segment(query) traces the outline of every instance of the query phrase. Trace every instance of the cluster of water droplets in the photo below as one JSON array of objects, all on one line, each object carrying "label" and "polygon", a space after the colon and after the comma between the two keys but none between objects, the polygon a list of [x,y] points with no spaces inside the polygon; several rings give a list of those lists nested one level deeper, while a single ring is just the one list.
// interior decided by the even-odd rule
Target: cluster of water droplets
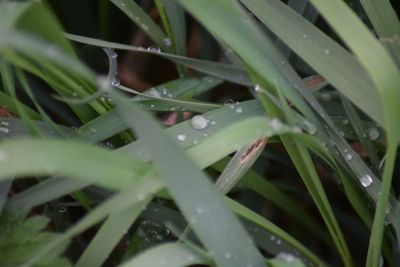
[{"label": "cluster of water droplets", "polygon": [[224,101],[224,106],[228,107],[235,111],[235,112],[240,114],[241,113],[243,112],[243,108],[241,107],[239,102],[236,102],[236,103],[231,99],[229,99]]},{"label": "cluster of water droplets", "polygon": [[1,121],[0,124],[0,133],[3,134],[8,134],[10,131],[9,126],[9,122],[7,121]]},{"label": "cluster of water droplets", "polygon": [[380,137],[380,133],[378,129],[374,127],[372,127],[367,129],[367,134],[370,140],[374,141],[378,139]]},{"label": "cluster of water droplets", "polygon": [[167,239],[170,233],[169,229],[153,221],[149,220],[145,220],[140,223],[138,231],[139,235],[143,238],[144,242],[150,244],[148,245],[153,244],[161,242]]},{"label": "cluster of water droplets", "polygon": [[156,53],[160,53],[161,51],[161,49],[159,47],[155,46],[149,46],[147,49],[147,51]]}]

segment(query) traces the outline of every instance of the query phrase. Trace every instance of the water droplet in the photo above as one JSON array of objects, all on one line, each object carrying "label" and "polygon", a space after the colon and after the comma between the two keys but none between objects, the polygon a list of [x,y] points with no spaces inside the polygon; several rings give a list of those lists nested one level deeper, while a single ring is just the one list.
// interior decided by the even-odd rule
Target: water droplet
[{"label": "water droplet", "polygon": [[0,133],[6,134],[9,133],[10,129],[9,131],[9,128],[5,127],[0,127]]},{"label": "water droplet", "polygon": [[372,127],[368,129],[367,128],[367,133],[369,138],[373,141],[378,139],[380,135],[379,130],[377,128],[373,127]]},{"label": "water droplet", "polygon": [[147,92],[146,90],[146,94],[153,97],[160,98],[161,96],[158,90],[154,88],[149,89]]},{"label": "water droplet", "polygon": [[232,99],[228,99],[224,101],[224,106],[228,106],[232,108],[232,105],[234,108],[234,101]]},{"label": "water droplet", "polygon": [[304,33],[303,36],[303,38],[307,38],[307,34]]},{"label": "water droplet", "polygon": [[256,84],[253,88],[254,91],[256,92],[260,92],[261,90],[261,86],[258,84]]},{"label": "water droplet", "polygon": [[224,257],[228,259],[232,258],[232,254],[228,252],[226,252],[225,254],[224,252]]},{"label": "water droplet", "polygon": [[272,119],[271,119],[269,123],[271,128],[274,130],[278,130],[282,128],[283,124],[282,123],[279,119],[275,118],[274,118]]},{"label": "water droplet", "polygon": [[210,121],[211,125],[216,125],[216,121],[211,121],[211,123]]},{"label": "water droplet", "polygon": [[92,126],[90,129],[90,132],[95,133],[98,131],[94,128]]},{"label": "water droplet", "polygon": [[159,47],[155,46],[151,46],[147,48],[148,51],[157,53],[161,52],[161,49]]},{"label": "water droplet", "polygon": [[196,213],[200,215],[205,213],[205,209],[202,207],[197,207],[196,209]]},{"label": "water droplet", "polygon": [[196,115],[192,117],[191,121],[191,125],[193,128],[198,130],[206,128],[208,126],[209,120],[204,117],[205,116],[200,115]]},{"label": "water droplet", "polygon": [[208,137],[208,135],[209,134],[205,133],[204,132],[203,137]]},{"label": "water droplet", "polygon": [[178,134],[177,137],[178,140],[181,141],[185,141],[186,139],[186,135],[184,134]]},{"label": "water droplet", "polygon": [[2,121],[0,124],[2,126],[9,126],[9,122],[7,121]]},{"label": "water droplet", "polygon": [[116,76],[114,76],[111,83],[112,85],[112,86],[116,87],[120,85],[120,81],[118,77]]},{"label": "water droplet", "polygon": [[305,127],[305,129],[310,135],[314,135],[317,131],[317,129],[315,125],[310,122],[306,120],[303,123]]},{"label": "water droplet", "polygon": [[242,113],[243,111],[242,107],[236,107],[235,112],[238,113]]},{"label": "water droplet", "polygon": [[271,239],[272,241],[276,239],[277,238],[273,235],[271,235],[270,237],[270,241]]},{"label": "water droplet", "polygon": [[367,187],[371,185],[373,181],[370,175],[367,174],[359,178],[360,182],[361,183],[363,187]]},{"label": "water droplet", "polygon": [[68,209],[66,206],[62,205],[58,205],[57,210],[58,213],[65,213]]},{"label": "water droplet", "polygon": [[325,49],[325,54],[330,54],[331,51],[329,49]]},{"label": "water droplet", "polygon": [[162,41],[162,42],[165,46],[170,47],[172,45],[172,41],[168,38],[164,38]]},{"label": "water droplet", "polygon": [[112,57],[110,58],[117,58],[118,56],[118,54],[117,53],[113,51],[110,56]]},{"label": "water droplet", "polygon": [[277,258],[287,262],[293,262],[295,260],[295,256],[294,256],[291,254],[283,252],[281,252],[275,257]]},{"label": "water droplet", "polygon": [[155,106],[156,105],[152,104],[151,103],[150,108],[154,108]]},{"label": "water droplet", "polygon": [[352,160],[353,157],[352,154],[349,153],[345,155],[345,158],[347,161]]},{"label": "water droplet", "polygon": [[343,125],[348,125],[349,124],[349,120],[347,119],[343,119],[342,122]]}]

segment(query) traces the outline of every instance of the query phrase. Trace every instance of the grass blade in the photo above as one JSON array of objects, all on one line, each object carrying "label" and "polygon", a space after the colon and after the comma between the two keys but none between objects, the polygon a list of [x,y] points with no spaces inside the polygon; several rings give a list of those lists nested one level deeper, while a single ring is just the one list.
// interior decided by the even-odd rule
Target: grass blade
[{"label": "grass blade", "polygon": [[[185,217],[189,220],[193,229],[212,255],[216,263],[221,266],[245,266],[251,264],[254,266],[263,266],[263,259],[255,247],[251,245],[251,241],[238,221],[229,210],[225,206],[206,175],[199,171],[198,167],[180,151],[175,142],[170,138],[163,134],[160,126],[146,113],[133,105],[129,105],[126,100],[114,95],[114,98],[121,115],[129,126],[138,134],[147,145],[146,149],[150,154],[154,161],[155,166]],[[250,243],[245,248],[237,242],[237,240]],[[172,166],[182,166],[178,171]],[[228,234],[233,231],[236,233],[234,237]],[[213,217],[213,221],[208,219]],[[164,153],[168,150],[168,154]],[[207,213],[207,217],[203,216]]]}]

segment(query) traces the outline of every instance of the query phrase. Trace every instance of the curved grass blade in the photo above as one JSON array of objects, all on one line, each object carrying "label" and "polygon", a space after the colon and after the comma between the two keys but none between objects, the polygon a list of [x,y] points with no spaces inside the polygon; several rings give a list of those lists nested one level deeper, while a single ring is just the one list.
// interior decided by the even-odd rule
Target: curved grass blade
[{"label": "curved grass blade", "polygon": [[[323,76],[329,82],[377,122],[381,124],[383,117],[381,106],[376,103],[377,94],[370,78],[357,60],[352,55],[306,20],[281,2],[276,0],[259,1],[261,0],[240,0],[248,8],[272,31],[306,62]],[[288,27],[292,30],[287,31]],[[346,66],[345,68],[340,66]]]},{"label": "curved grass blade", "polygon": [[68,229],[67,232],[52,240],[46,244],[47,245],[20,267],[29,267],[33,265],[45,255],[52,252],[59,244],[84,231],[100,221],[111,213],[120,211],[132,206],[134,206],[134,209],[141,210],[145,207],[145,203],[143,201],[157,192],[163,187],[162,183],[151,174],[143,177],[136,181],[132,187],[132,184],[128,186],[121,192],[113,196],[100,205],[95,208],[77,223]]},{"label": "curved grass blade", "polygon": [[[28,175],[42,176],[56,173],[77,178],[109,188],[114,189],[122,189],[130,185],[137,179],[151,170],[148,164],[131,158],[125,155],[118,154],[84,144],[70,141],[68,142],[57,140],[14,139],[2,142],[0,146],[0,180],[4,180],[13,177],[20,177]],[[110,177],[116,177],[116,179],[110,179]]]},{"label": "curved grass blade", "polygon": [[246,73],[243,69],[239,68],[236,66],[212,62],[211,61],[201,60],[180,56],[167,53],[150,51],[141,47],[135,47],[133,46],[115,43],[97,39],[81,36],[70,34],[64,34],[69,39],[78,42],[92,45],[102,47],[109,47],[114,49],[118,49],[139,52],[152,54],[160,56],[170,60],[178,64],[180,64],[209,75],[214,76],[243,85],[250,85],[253,83],[250,82]]},{"label": "curved grass blade", "polygon": [[167,37],[163,31],[160,28],[134,0],[110,0],[115,5],[122,11],[139,27],[160,47],[164,50],[171,52],[171,46],[165,41]]},{"label": "curved grass blade", "polygon": [[[26,113],[24,107],[19,104],[21,103],[17,100],[17,96],[15,91],[15,87],[14,74],[11,68],[11,66],[4,62],[0,62],[0,73],[5,90],[8,92],[14,101],[14,105],[17,111],[17,115],[20,117],[22,122],[25,126],[30,135],[35,136],[40,136],[43,134],[38,126],[32,122],[28,113]],[[7,127],[2,129],[8,129]]]},{"label": "curved grass blade", "polygon": [[[96,267],[102,266],[103,262],[107,259],[114,248],[125,234],[132,224],[138,217],[142,211],[142,210],[151,200],[151,196],[149,196],[142,200],[142,208],[135,203],[135,204],[125,209],[110,214],[110,215],[97,232],[95,236],[91,241],[75,265],[75,267],[83,267],[87,266]],[[138,195],[138,198],[144,198],[143,195]]]},{"label": "curved grass blade", "polygon": [[360,0],[360,4],[361,3],[365,11],[375,30],[380,37],[389,37],[400,36],[400,23],[395,11],[391,5],[389,0],[374,1],[368,0]]},{"label": "curved grass blade", "polygon": [[[146,149],[154,160],[154,164],[166,186],[184,215],[191,223],[193,229],[212,255],[216,263],[221,266],[245,266],[251,264],[254,266],[263,266],[263,261],[261,256],[250,240],[237,219],[225,206],[206,175],[200,171],[193,161],[192,161],[183,154],[172,139],[163,133],[162,129],[149,115],[134,105],[130,105],[127,100],[120,97],[113,93],[113,97],[121,116],[131,128],[135,131],[145,144],[147,144]],[[238,240],[249,243],[246,247],[239,245]],[[236,236],[229,235],[233,230]],[[225,257],[228,252],[232,257]],[[181,168],[176,169],[177,165]]]},{"label": "curved grass blade", "polygon": [[[252,190],[266,198],[286,212],[306,228],[311,231],[322,240],[331,246],[331,240],[327,237],[326,230],[320,227],[320,225],[306,213],[301,210],[288,196],[272,183],[265,179],[259,175],[253,170],[249,169],[238,184]],[[212,165],[214,166],[212,167],[221,172],[224,170],[227,160],[222,160]]]},{"label": "curved grass blade", "polygon": [[[369,74],[373,81],[379,94],[379,99],[383,105],[382,108],[384,115],[384,125],[387,132],[388,145],[386,157],[386,161],[382,181],[381,196],[378,200],[370,240],[370,245],[368,251],[367,266],[377,266],[379,261],[383,236],[384,224],[390,193],[393,170],[399,138],[400,123],[398,123],[400,111],[398,105],[400,98],[400,93],[397,88],[400,84],[400,79],[399,70],[387,52],[362,23],[343,2],[337,1],[329,1],[311,0],[316,7],[356,55]],[[335,14],[342,14],[339,19]],[[369,49],[361,49],[360,45]]]},{"label": "curved grass blade", "polygon": [[[215,34],[231,47],[245,62],[248,66],[252,75],[258,77],[263,77],[262,83],[270,87],[275,85],[275,83],[285,85],[285,94],[291,101],[295,101],[296,107],[309,111],[303,100],[299,98],[298,94],[281,74],[281,69],[271,62],[271,57],[264,49],[265,42],[261,43],[261,39],[249,23],[243,23],[239,18],[243,17],[236,3],[228,3],[220,1],[184,1],[180,0],[181,4],[203,23],[209,30]],[[331,209],[318,176],[315,170],[307,150],[299,145],[296,145],[292,150],[290,144],[291,139],[281,137],[294,162],[307,186],[314,198],[333,238],[346,266],[351,266],[351,258],[345,241],[338,224]],[[238,31],[244,38],[236,39]],[[224,23],[220,22],[223,17]],[[213,6],[212,10],[208,6]]]},{"label": "curved grass blade", "polygon": [[243,218],[257,225],[266,230],[270,233],[270,243],[271,249],[273,249],[272,253],[276,255],[281,252],[285,252],[294,255],[302,255],[305,257],[301,259],[306,263],[310,265],[323,266],[327,265],[317,257],[310,251],[288,234],[277,226],[267,220],[258,214],[254,212],[235,201],[227,197],[224,197],[226,202],[232,210]]}]

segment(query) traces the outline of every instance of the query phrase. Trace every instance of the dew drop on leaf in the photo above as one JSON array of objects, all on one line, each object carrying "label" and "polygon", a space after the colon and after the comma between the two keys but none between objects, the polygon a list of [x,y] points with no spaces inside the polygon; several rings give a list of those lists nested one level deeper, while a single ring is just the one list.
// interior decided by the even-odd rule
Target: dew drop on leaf
[{"label": "dew drop on leaf", "polygon": [[360,182],[361,183],[363,187],[367,187],[371,185],[373,181],[370,175],[367,174],[359,178]]},{"label": "dew drop on leaf", "polygon": [[200,115],[196,115],[192,117],[191,122],[191,126],[195,129],[200,130],[206,128],[208,126],[209,120],[204,117],[205,116]]},{"label": "dew drop on leaf", "polygon": [[186,135],[184,134],[178,134],[177,137],[178,140],[181,141],[185,141],[186,139]]},{"label": "dew drop on leaf", "polygon": [[369,139],[373,141],[378,139],[380,135],[379,130],[377,128],[373,127],[372,127],[368,129],[367,131],[368,137],[371,138]]}]

